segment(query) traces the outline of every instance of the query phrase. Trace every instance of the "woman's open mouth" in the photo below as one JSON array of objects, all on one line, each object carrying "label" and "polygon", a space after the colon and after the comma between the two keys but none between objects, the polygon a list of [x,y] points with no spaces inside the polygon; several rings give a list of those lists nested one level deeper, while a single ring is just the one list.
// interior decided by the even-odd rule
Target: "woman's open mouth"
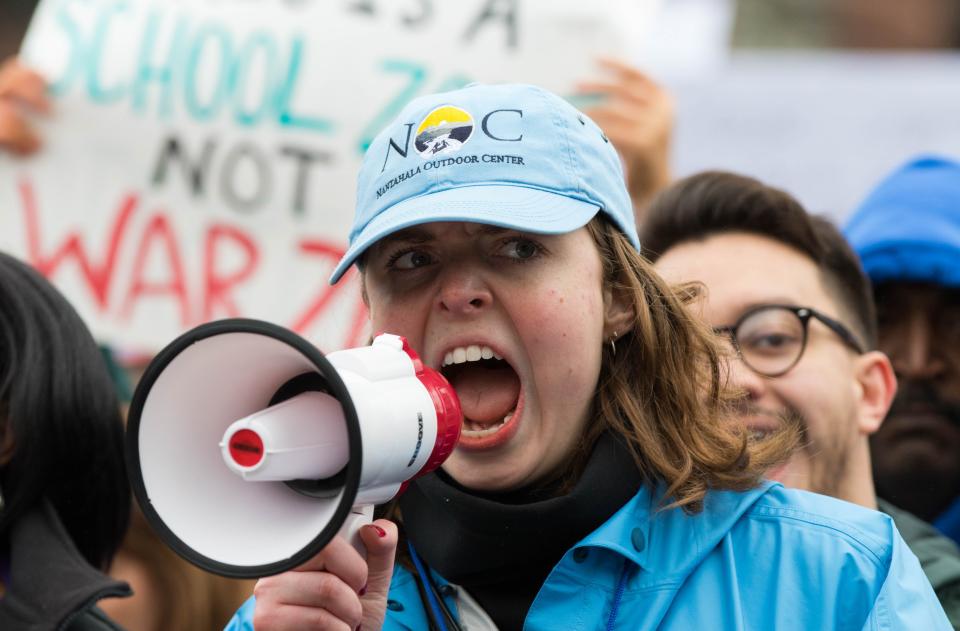
[{"label": "woman's open mouth", "polygon": [[478,344],[455,348],[445,354],[441,371],[451,384],[459,397],[464,418],[459,446],[469,450],[490,449],[503,444],[514,435],[518,427],[522,409],[522,389],[519,376],[510,364],[488,346]]}]

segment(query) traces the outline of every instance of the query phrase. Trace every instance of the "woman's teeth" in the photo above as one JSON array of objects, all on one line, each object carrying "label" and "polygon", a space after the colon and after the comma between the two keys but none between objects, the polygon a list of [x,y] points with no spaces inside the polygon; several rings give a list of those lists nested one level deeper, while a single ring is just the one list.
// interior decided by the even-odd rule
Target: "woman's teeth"
[{"label": "woman's teeth", "polygon": [[454,364],[459,364],[486,359],[493,359],[502,360],[503,358],[487,346],[473,345],[465,347],[458,347],[446,353],[442,363],[442,367]]},{"label": "woman's teeth", "polygon": [[[503,357],[498,354],[489,346],[481,345],[471,345],[452,349],[445,354],[441,368],[453,365],[489,360],[503,361]],[[500,422],[487,422],[481,423],[465,417],[462,428],[462,436],[470,438],[482,438],[494,435],[511,420],[516,412],[515,408],[509,411]]]},{"label": "woman's teeth", "polygon": [[462,430],[462,434],[469,437],[481,437],[493,435],[511,419],[516,410],[511,410],[499,423],[492,425],[486,425],[474,422],[469,419],[464,419]]}]

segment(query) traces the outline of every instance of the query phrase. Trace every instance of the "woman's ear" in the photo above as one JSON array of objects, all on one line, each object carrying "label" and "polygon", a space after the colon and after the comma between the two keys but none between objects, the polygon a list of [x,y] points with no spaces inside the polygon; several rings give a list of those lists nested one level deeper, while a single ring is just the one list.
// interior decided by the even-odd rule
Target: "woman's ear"
[{"label": "woman's ear", "polygon": [[621,336],[635,328],[636,313],[633,301],[627,291],[617,289],[609,284],[605,284],[603,291],[604,313],[604,339],[608,339],[615,334]]},{"label": "woman's ear", "polygon": [[878,351],[870,351],[856,358],[855,374],[857,393],[858,425],[862,434],[869,435],[877,431],[887,414],[897,390],[897,382],[889,357]]},{"label": "woman's ear", "polygon": [[365,278],[365,274],[362,270],[359,275],[360,288],[361,292],[361,298],[364,305],[367,309],[369,311],[370,306]]}]

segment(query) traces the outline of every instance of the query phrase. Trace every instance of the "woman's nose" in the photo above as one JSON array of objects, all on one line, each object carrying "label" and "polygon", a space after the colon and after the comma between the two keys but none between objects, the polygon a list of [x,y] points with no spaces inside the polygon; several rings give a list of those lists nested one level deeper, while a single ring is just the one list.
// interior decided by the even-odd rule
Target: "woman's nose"
[{"label": "woman's nose", "polygon": [[484,281],[479,275],[463,270],[450,270],[442,276],[438,300],[439,307],[441,311],[456,315],[469,315],[480,312],[492,304],[492,293]]}]

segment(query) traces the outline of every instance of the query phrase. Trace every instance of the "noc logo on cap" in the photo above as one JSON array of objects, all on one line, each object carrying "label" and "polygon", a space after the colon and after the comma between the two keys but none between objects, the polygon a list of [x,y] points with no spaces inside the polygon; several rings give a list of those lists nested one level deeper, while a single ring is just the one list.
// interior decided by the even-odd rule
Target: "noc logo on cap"
[{"label": "noc logo on cap", "polygon": [[415,141],[415,147],[418,153],[424,158],[429,158],[439,155],[459,151],[472,135],[474,127],[473,117],[467,112],[462,109],[452,106],[441,106],[430,112],[418,126]]}]

